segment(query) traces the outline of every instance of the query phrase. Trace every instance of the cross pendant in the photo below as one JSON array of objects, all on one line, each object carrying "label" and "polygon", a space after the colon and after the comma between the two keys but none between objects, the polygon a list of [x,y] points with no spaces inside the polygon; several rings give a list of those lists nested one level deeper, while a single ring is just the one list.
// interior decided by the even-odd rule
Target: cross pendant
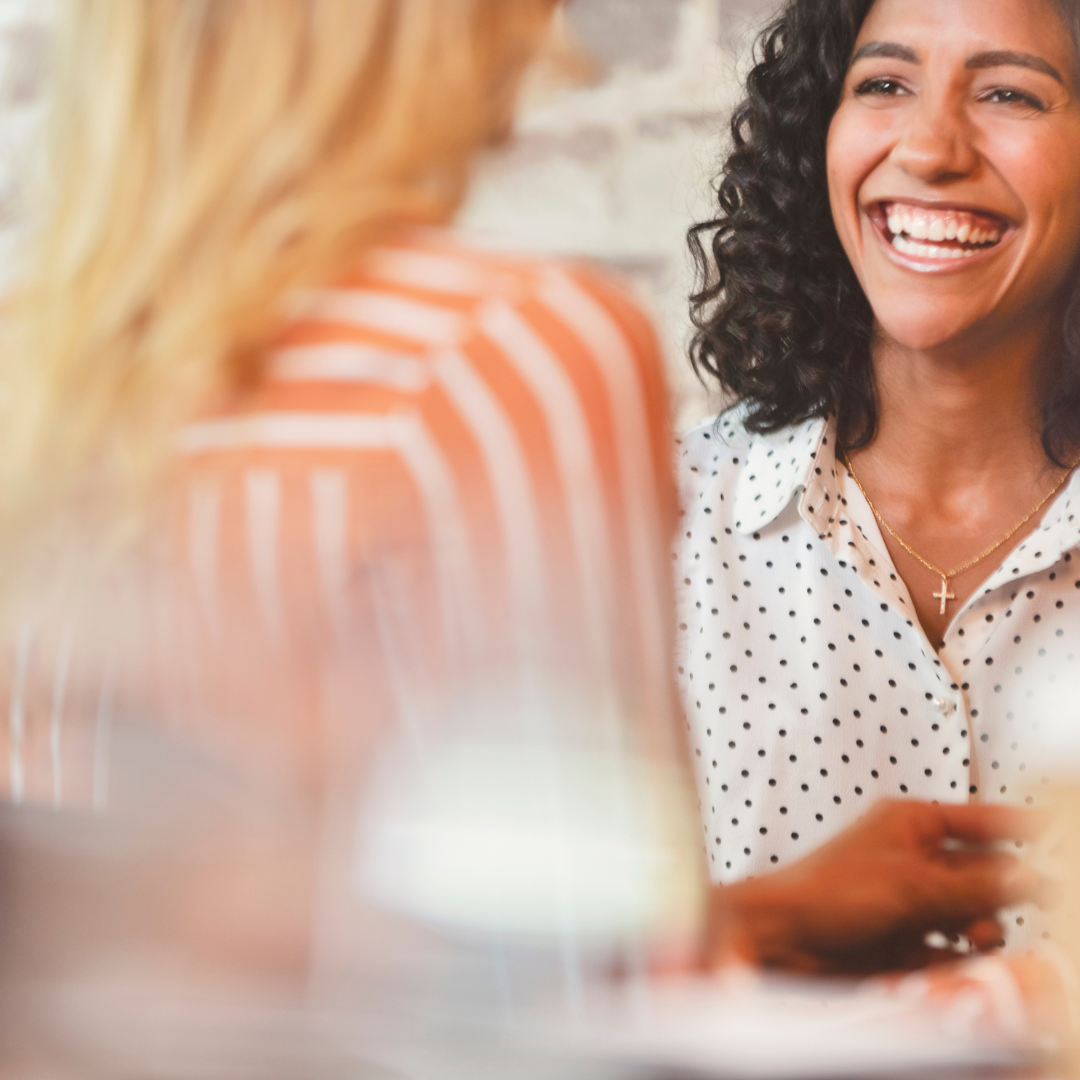
[{"label": "cross pendant", "polygon": [[941,601],[939,615],[945,615],[948,601],[955,600],[955,595],[949,592],[948,585],[948,579],[943,576],[942,579],[941,593],[935,592],[933,596]]}]

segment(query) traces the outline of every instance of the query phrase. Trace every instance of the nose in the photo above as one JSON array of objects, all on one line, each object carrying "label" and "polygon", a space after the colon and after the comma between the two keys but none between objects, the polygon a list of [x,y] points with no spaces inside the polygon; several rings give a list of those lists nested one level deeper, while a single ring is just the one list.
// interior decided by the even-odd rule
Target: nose
[{"label": "nose", "polygon": [[972,138],[972,133],[962,102],[950,96],[933,97],[926,95],[919,100],[918,106],[909,113],[907,124],[892,153],[893,163],[921,181],[933,183],[970,175],[977,165],[978,157]]}]

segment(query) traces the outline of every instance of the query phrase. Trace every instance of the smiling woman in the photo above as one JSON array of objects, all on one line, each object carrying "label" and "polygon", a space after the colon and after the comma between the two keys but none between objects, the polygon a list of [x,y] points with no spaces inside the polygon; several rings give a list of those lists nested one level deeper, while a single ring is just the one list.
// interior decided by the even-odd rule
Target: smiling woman
[{"label": "smiling woman", "polygon": [[[1050,0],[837,0],[791,0],[763,36],[720,181],[718,216],[691,233],[703,281],[693,301],[695,368],[737,404],[685,438],[682,453],[684,524],[678,557],[682,591],[680,675],[695,748],[713,875],[725,883],[793,863],[860,818],[876,798],[1038,804],[1042,777],[1035,768],[1031,733],[1037,719],[1014,706],[1075,662],[1069,646],[1080,630],[1076,462],[1080,454],[1080,107],[1076,84],[1078,5]],[[1013,933],[1036,938],[1044,932],[1028,911],[1006,918]]]}]

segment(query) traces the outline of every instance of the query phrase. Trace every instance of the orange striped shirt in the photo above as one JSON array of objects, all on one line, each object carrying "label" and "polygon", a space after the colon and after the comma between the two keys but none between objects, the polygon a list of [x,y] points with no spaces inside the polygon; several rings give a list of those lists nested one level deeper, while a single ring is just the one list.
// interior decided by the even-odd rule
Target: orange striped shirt
[{"label": "orange striped shirt", "polygon": [[657,346],[648,322],[620,288],[586,267],[478,253],[440,231],[416,231],[369,252],[343,281],[305,297],[298,318],[266,360],[265,377],[242,409],[204,419],[181,433],[183,465],[151,566],[152,599],[139,605],[138,632],[108,661],[99,645],[110,637],[91,621],[49,635],[28,626],[10,662],[6,768],[13,799],[63,803],[107,802],[110,728],[117,716],[151,714],[169,727],[281,772],[318,773],[331,733],[335,756],[359,768],[372,738],[394,729],[419,742],[472,688],[498,686],[508,701],[558,700],[561,713],[630,717],[641,739],[663,741],[675,715],[669,669],[669,543],[675,518],[665,386]]}]

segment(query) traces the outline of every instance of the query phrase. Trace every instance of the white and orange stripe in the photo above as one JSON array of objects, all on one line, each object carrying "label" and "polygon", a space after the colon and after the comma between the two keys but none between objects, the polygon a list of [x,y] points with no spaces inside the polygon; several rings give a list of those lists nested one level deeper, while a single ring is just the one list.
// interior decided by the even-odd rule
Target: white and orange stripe
[{"label": "white and orange stripe", "polygon": [[[50,691],[39,708],[29,686],[38,671],[29,632],[11,663],[7,756],[9,795],[102,805],[107,801],[109,734],[119,716],[150,712],[141,696],[169,714],[182,730],[281,760],[316,752],[324,736],[321,678],[327,663],[353,666],[365,689],[347,709],[357,732],[398,723],[421,748],[448,686],[491,673],[517,683],[520,695],[545,695],[555,685],[588,684],[600,707],[670,725],[675,715],[668,671],[668,546],[676,513],[669,469],[667,405],[658,351],[644,319],[620,290],[585,268],[475,253],[442,232],[416,232],[374,249],[346,279],[302,298],[296,320],[267,358],[265,378],[240,410],[206,417],[183,430],[176,510],[163,517],[169,573],[153,610],[169,611],[173,626],[146,634],[137,672],[95,666],[94,636],[69,626],[50,645]],[[44,724],[44,751],[29,733]]]}]

